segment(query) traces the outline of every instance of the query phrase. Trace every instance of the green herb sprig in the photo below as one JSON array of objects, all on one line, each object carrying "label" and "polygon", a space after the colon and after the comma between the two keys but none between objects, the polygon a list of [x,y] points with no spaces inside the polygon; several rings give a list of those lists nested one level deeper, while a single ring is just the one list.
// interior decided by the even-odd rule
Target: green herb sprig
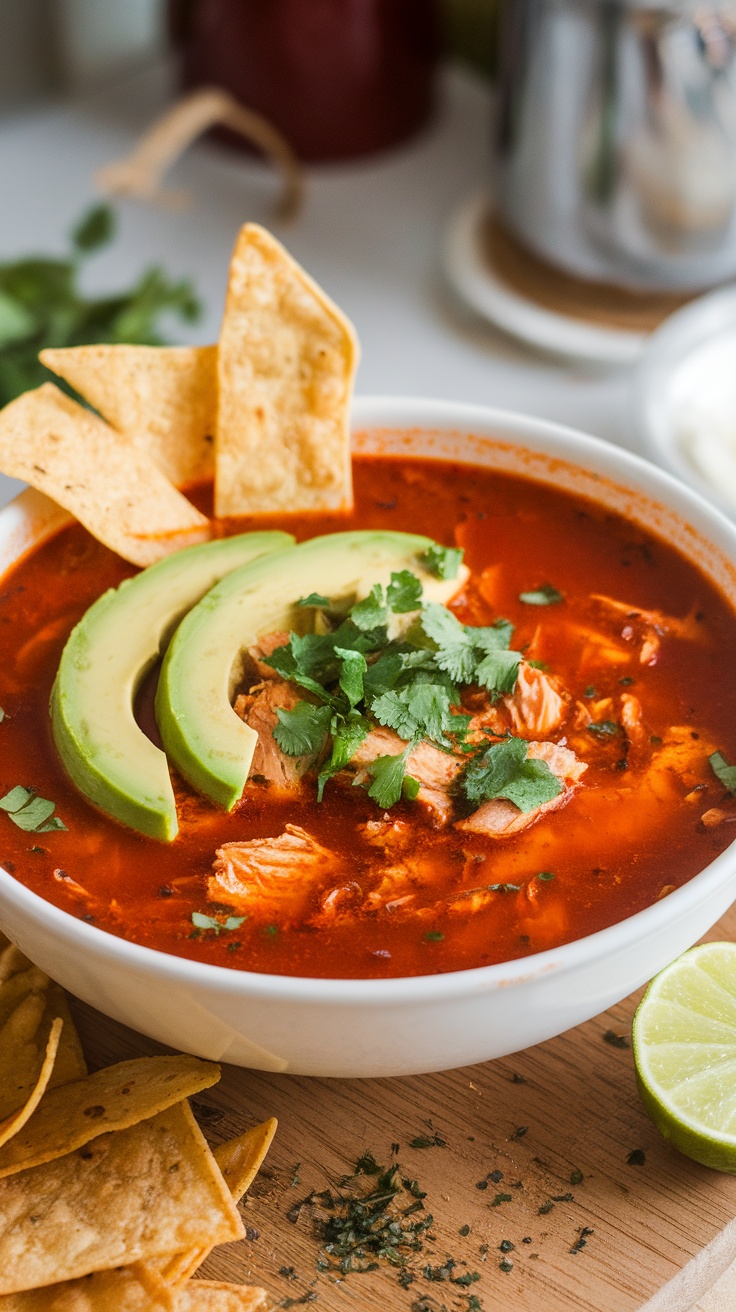
[{"label": "green herb sprig", "polygon": [[58,816],[54,814],[56,807],[55,803],[38,795],[35,789],[17,785],[0,799],[0,809],[6,812],[10,820],[19,828],[27,832],[42,833],[57,831],[65,831],[67,827]]},{"label": "green herb sprig", "polygon": [[110,207],[98,204],[83,217],[71,234],[72,251],[68,259],[29,257],[0,264],[0,407],[21,393],[50,380],[72,392],[38,361],[38,352],[45,347],[63,347],[102,342],[144,344],[161,344],[156,325],[162,312],[171,312],[188,322],[196,321],[201,309],[189,281],[171,281],[158,266],[149,268],[129,290],[99,298],[84,297],[79,288],[79,277],[84,260],[110,242],[115,235],[116,219]]}]

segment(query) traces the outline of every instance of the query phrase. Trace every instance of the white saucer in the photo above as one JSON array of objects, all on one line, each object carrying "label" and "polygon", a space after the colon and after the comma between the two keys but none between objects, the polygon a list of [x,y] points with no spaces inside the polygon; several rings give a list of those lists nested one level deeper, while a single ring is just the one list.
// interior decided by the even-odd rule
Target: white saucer
[{"label": "white saucer", "polygon": [[481,226],[488,215],[491,204],[487,195],[479,194],[465,201],[452,217],[445,236],[443,259],[445,272],[453,288],[465,302],[481,315],[514,337],[549,352],[589,363],[608,365],[627,365],[639,360],[650,334],[601,327],[551,311],[520,295],[497,277],[485,256],[481,239]]}]

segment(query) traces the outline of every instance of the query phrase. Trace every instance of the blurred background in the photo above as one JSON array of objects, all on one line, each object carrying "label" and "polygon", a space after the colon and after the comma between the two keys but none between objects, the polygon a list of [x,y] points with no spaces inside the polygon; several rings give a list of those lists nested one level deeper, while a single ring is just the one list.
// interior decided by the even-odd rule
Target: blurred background
[{"label": "blurred background", "polygon": [[[736,0],[703,0],[702,4],[604,0],[18,0],[0,0],[0,402],[39,381],[38,346],[100,340],[211,342],[218,334],[230,251],[239,226],[249,219],[268,225],[353,319],[364,346],[358,385],[360,392],[430,395],[521,410],[569,424],[675,464],[690,439],[672,433],[657,446],[643,417],[643,362],[673,313],[736,277]],[[732,448],[733,506],[736,504],[736,382],[721,390],[720,443]],[[184,107],[140,149],[140,141],[184,97]],[[672,413],[694,415],[675,388]],[[706,487],[691,460],[677,469]],[[736,350],[736,300],[726,314]]]}]

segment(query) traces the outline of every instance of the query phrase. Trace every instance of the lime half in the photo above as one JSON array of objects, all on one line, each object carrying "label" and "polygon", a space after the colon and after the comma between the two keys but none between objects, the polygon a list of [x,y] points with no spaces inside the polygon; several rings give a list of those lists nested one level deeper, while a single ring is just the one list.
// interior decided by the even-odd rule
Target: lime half
[{"label": "lime half", "polygon": [[639,1089],[645,1108],[664,1137],[688,1157],[717,1170],[736,1173],[736,943],[720,942],[702,944],[685,953],[653,979],[636,1013],[633,1025],[633,1048]]}]

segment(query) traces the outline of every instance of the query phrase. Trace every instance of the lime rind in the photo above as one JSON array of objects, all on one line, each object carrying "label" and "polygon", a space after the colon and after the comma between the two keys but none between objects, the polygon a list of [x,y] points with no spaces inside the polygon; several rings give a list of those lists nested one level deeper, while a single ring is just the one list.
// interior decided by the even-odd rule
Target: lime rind
[{"label": "lime rind", "polygon": [[736,943],[703,944],[687,952],[654,979],[638,1009],[633,1024],[633,1047],[638,1087],[646,1110],[664,1137],[685,1154],[704,1165],[736,1174]]}]

